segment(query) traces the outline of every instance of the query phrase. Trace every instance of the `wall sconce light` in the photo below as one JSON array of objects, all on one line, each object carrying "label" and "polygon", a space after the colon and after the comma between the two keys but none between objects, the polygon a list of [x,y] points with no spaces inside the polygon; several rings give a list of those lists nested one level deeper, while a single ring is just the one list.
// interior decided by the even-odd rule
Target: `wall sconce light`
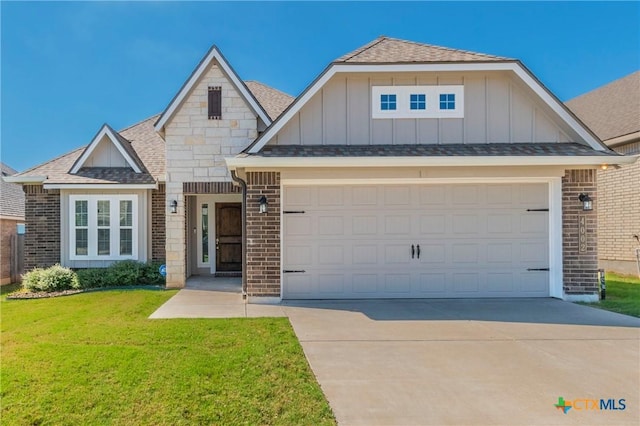
[{"label": "wall sconce light", "polygon": [[177,200],[173,200],[170,205],[170,212],[173,214],[177,213],[177,208],[178,204]]},{"label": "wall sconce light", "polygon": [[268,207],[268,202],[266,196],[262,195],[259,200],[259,213],[263,214],[266,213],[267,213]]},{"label": "wall sconce light", "polygon": [[583,204],[583,210],[586,211],[591,211],[593,208],[593,204],[592,200],[589,195],[585,193],[581,193],[578,198]]}]

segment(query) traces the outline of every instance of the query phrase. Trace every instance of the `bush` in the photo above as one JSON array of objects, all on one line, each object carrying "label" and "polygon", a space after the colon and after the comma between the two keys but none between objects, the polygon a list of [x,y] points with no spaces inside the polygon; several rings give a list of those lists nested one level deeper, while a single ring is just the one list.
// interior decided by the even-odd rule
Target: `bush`
[{"label": "bush", "polygon": [[145,263],[128,260],[116,262],[107,268],[102,268],[82,269],[77,271],[81,288],[91,288],[114,287],[144,285],[162,285],[166,282],[158,270],[160,265],[159,263]]},{"label": "bush", "polygon": [[23,287],[33,292],[50,292],[81,288],[80,287],[77,274],[69,268],[65,268],[57,264],[46,269],[36,268],[27,273],[23,277]]}]

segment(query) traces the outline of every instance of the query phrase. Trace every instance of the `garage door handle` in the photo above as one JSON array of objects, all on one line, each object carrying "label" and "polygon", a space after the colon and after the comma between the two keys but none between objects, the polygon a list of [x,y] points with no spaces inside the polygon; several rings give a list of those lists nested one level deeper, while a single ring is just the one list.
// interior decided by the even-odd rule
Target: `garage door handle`
[{"label": "garage door handle", "polygon": [[307,271],[303,270],[283,270],[283,273],[304,273]]},{"label": "garage door handle", "polygon": [[413,259],[415,256],[415,247],[412,243],[411,248],[411,258]]},{"label": "garage door handle", "polygon": [[417,248],[417,257],[419,260],[421,251],[420,249],[420,245],[418,243]]},{"label": "garage door handle", "polygon": [[549,271],[549,268],[528,268],[527,271]]}]

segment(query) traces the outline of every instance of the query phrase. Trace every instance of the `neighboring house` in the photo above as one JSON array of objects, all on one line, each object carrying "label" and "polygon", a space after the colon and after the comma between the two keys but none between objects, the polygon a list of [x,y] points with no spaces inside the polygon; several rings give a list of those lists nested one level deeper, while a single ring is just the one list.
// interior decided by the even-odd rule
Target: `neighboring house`
[{"label": "neighboring house", "polygon": [[102,266],[119,259],[166,260],[168,287],[182,287],[192,274],[243,274],[243,288],[251,300],[278,301],[283,298],[546,297],[587,300],[598,299],[595,211],[583,211],[581,193],[596,201],[596,169],[603,164],[627,164],[636,160],[611,151],[517,60],[382,37],[332,62],[296,100],[256,82],[243,83],[216,47],[208,52],[162,114],[119,132],[105,125],[88,146],[13,177],[27,192],[27,251],[29,267],[60,262],[71,267]]},{"label": "neighboring house", "polygon": [[[636,249],[640,250],[640,198],[638,194],[640,187],[640,161],[632,164],[598,170],[598,253],[600,266],[607,270],[627,274],[640,274]],[[640,155],[640,70],[636,72],[571,100],[565,103],[610,148],[624,155]]]},{"label": "neighboring house", "polygon": [[5,182],[4,177],[12,175],[17,173],[17,171],[0,162],[0,168],[2,177],[0,183],[0,285],[19,281],[21,270],[21,254],[18,250],[18,238],[19,228],[24,227],[25,217],[25,197],[21,186],[16,184]]}]

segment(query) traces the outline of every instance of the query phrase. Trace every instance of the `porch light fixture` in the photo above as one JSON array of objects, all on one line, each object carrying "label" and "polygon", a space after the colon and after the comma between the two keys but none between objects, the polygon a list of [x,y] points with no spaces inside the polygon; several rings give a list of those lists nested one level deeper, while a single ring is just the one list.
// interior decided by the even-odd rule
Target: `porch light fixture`
[{"label": "porch light fixture", "polygon": [[170,212],[173,214],[177,213],[177,208],[178,204],[177,200],[173,200],[170,205]]},{"label": "porch light fixture", "polygon": [[266,196],[262,195],[259,200],[259,213],[263,214],[266,213],[267,213],[268,207],[268,202]]},{"label": "porch light fixture", "polygon": [[583,204],[583,211],[591,211],[593,208],[593,203],[591,198],[588,194],[584,193],[581,193],[578,198]]}]

